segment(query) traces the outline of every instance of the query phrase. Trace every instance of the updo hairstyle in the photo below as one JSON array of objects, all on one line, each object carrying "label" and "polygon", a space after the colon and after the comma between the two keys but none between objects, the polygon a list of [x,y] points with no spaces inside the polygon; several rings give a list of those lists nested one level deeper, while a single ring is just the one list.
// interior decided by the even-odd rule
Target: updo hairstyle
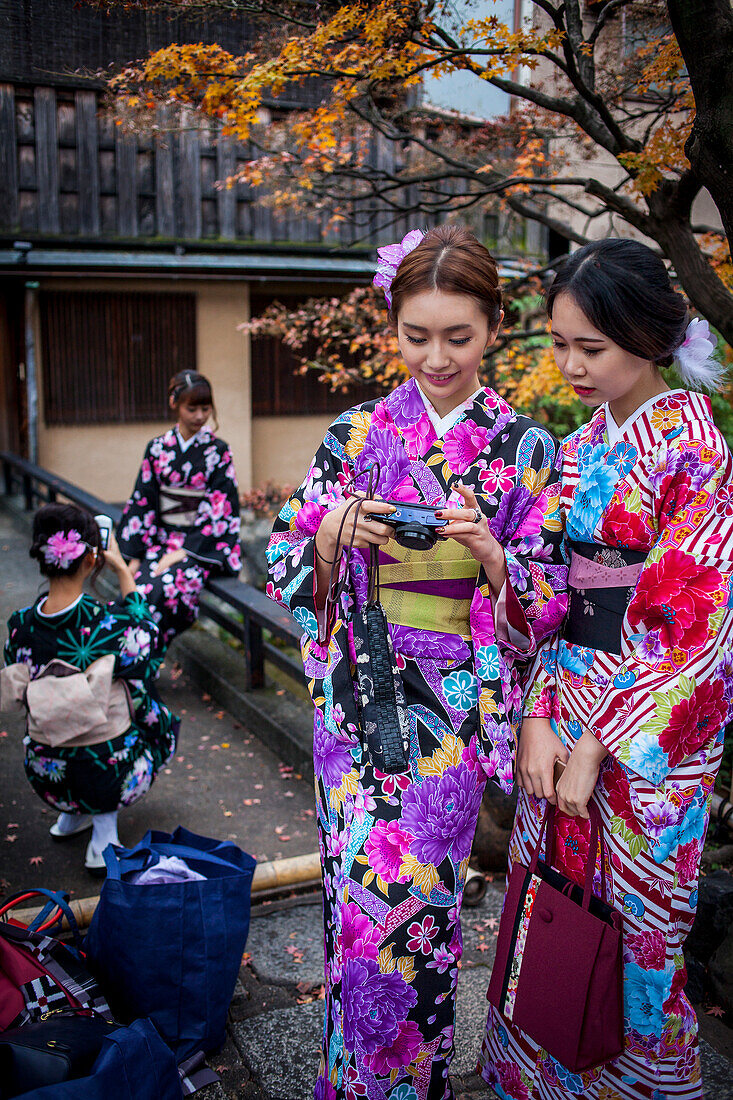
[{"label": "updo hairstyle", "polygon": [[73,530],[78,533],[90,552],[97,551],[97,559],[91,575],[92,581],[96,580],[104,565],[104,559],[99,528],[91,513],[73,504],[50,503],[41,507],[34,517],[32,533],[32,542],[29,552],[30,557],[38,561],[41,574],[49,578],[70,577],[78,572],[87,554],[81,554],[65,567],[47,562],[42,549],[53,535],[60,533],[66,536]]},{"label": "updo hairstyle", "polygon": [[684,341],[688,320],[688,311],[684,298],[673,289],[664,262],[646,245],[631,239],[609,238],[586,245],[570,255],[558,272],[547,294],[546,306],[548,315],[552,319],[554,303],[560,294],[568,293],[593,326],[625,351],[661,368],[672,365],[675,352]]},{"label": "updo hairstyle", "polygon": [[168,390],[169,400],[176,411],[183,400],[194,406],[211,405],[215,424],[217,420],[216,408],[214,404],[212,387],[208,379],[203,375],[194,371],[180,371],[170,380]]},{"label": "updo hairstyle", "polygon": [[474,299],[488,320],[491,331],[499,324],[502,302],[496,263],[486,247],[465,227],[447,224],[430,229],[421,241],[400,263],[390,288],[392,301],[389,313],[390,322],[395,326],[404,301],[409,297],[422,292],[437,290],[447,293],[467,295]]}]

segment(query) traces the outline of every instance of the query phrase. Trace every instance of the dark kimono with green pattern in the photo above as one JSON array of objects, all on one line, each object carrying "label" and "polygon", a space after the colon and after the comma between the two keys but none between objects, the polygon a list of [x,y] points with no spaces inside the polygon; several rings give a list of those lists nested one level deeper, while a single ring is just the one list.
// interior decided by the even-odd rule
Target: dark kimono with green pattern
[{"label": "dark kimono with green pattern", "polygon": [[59,615],[45,616],[38,611],[46,596],[42,596],[32,605],[13,614],[8,623],[9,636],[4,649],[5,665],[21,662],[29,666],[31,678],[53,658],[58,658],[84,671],[96,660],[112,653],[115,658],[114,678],[124,680],[131,695],[133,719],[127,732],[111,740],[87,746],[47,746],[25,735],[25,770],[35,792],[56,810],[72,813],[107,813],[134,802],[149,789],[156,775],[174,752],[180,721],[160,702],[153,685],[151,656],[157,645],[158,627],[144,598],[136,592],[106,605],[87,595]]}]

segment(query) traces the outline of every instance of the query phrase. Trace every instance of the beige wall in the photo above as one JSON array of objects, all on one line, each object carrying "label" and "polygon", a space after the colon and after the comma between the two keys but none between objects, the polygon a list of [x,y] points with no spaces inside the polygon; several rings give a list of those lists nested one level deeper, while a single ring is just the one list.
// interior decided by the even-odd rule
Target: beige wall
[{"label": "beige wall", "polygon": [[312,459],[332,419],[328,414],[305,416],[255,417],[252,424],[253,484],[258,487],[264,486],[268,481],[281,485],[297,486],[304,477]]},{"label": "beige wall", "polygon": [[[226,283],[169,282],[162,280],[120,280],[99,278],[93,282],[85,280],[49,280],[42,283],[46,288],[89,290],[159,290],[193,292],[197,295],[197,368],[211,380],[219,419],[219,434],[231,445],[240,483],[245,488],[250,486],[252,477],[251,402],[249,346],[247,338],[237,331],[237,325],[249,317],[248,285],[231,281]],[[147,441],[169,426],[164,422],[63,427],[45,427],[43,413],[43,396],[40,388],[42,373],[39,361],[39,465],[107,500],[124,501],[129,494]],[[40,342],[37,338],[36,345],[40,356]]]},{"label": "beige wall", "polygon": [[[325,415],[252,418],[249,338],[237,331],[237,326],[249,317],[249,288],[244,282],[187,282],[106,279],[72,280],[45,280],[44,288],[89,290],[157,290],[195,292],[197,299],[197,367],[212,383],[218,415],[220,436],[231,445],[240,486],[244,489],[269,483],[296,485],[302,479],[332,417]],[[165,421],[140,423],[46,427],[43,416],[42,371],[39,360],[39,464],[107,501],[123,502],[131,490],[146,443],[169,425]],[[37,333],[37,355],[41,346]]]}]

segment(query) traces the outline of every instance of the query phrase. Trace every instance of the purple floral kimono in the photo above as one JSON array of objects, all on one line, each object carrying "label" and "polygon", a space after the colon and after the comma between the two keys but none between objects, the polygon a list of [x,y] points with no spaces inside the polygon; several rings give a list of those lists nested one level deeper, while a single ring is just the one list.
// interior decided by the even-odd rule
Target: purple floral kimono
[{"label": "purple floral kimono", "polygon": [[[314,753],[318,823],[323,868],[326,963],[326,1004],[321,1067],[315,1096],[332,1100],[432,1100],[453,1095],[448,1077],[453,1041],[457,968],[461,953],[460,913],[465,876],[486,776],[510,786],[515,731],[521,715],[523,673],[538,644],[557,628],[565,611],[566,570],[561,561],[555,440],[533,421],[518,415],[489,388],[467,403],[455,425],[438,440],[415,382],[411,379],[384,398],[348,410],[332,424],[302,485],[281,509],[267,553],[270,569],[269,596],[291,611],[303,630],[302,656],[315,708]],[[448,562],[459,579],[441,579],[438,551],[404,552],[392,541],[380,550],[380,571],[388,581],[394,568],[414,569],[415,577],[396,584],[398,602],[408,591],[428,595],[428,615],[440,604],[448,621],[453,603],[465,607],[465,629],[452,632],[394,624],[390,629],[410,711],[410,767],[397,775],[378,772],[364,755],[354,714],[350,617],[366,600],[366,554],[354,549],[348,560],[349,582],[330,637],[321,645],[314,596],[314,536],[326,511],[342,502],[342,486],[377,460],[380,468],[379,494],[386,499],[442,505],[463,503],[451,487],[459,480],[473,488],[498,540],[505,546],[509,581],[500,599],[507,610],[495,619],[514,628],[495,627],[494,603],[485,574],[476,563]],[[466,553],[453,539],[437,544],[455,555]]]},{"label": "purple floral kimono", "polygon": [[[140,569],[136,576],[138,589],[145,597],[160,628],[160,657],[174,637],[189,627],[197,618],[200,593],[211,573],[237,574],[241,566],[239,502],[236,475],[228,445],[204,426],[185,449],[175,427],[153,440],[147,446],[132,495],[127,503],[117,535],[123,557],[140,559]],[[187,556],[161,575],[154,575],[153,570],[163,554],[183,548]]]}]

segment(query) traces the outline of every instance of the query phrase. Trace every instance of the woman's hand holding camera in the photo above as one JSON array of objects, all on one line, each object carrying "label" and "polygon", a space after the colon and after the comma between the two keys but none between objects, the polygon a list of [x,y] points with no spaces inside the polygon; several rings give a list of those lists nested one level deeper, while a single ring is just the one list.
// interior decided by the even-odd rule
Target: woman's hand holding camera
[{"label": "woman's hand holding camera", "polygon": [[[319,554],[330,561],[335,558],[339,545],[348,546],[354,533],[353,547],[366,548],[371,544],[379,546],[386,544],[394,534],[393,527],[366,518],[371,514],[381,514],[388,515],[395,511],[394,506],[384,501],[368,499],[360,493],[352,497],[343,504],[325,514],[316,535],[316,547]],[[351,504],[351,511],[344,525],[339,543],[338,535],[345,512]],[[362,497],[362,504],[357,513],[357,507],[353,502],[355,497]]]},{"label": "woman's hand holding camera", "polygon": [[[320,609],[324,606],[330,578],[331,568],[341,546],[350,544],[353,532],[353,547],[364,548],[371,545],[382,546],[393,536],[393,527],[366,518],[368,514],[390,514],[395,510],[394,506],[383,501],[367,499],[362,493],[354,495],[361,497],[363,502],[358,511],[353,497],[324,515],[315,538],[316,562],[316,604]],[[344,515],[350,504],[351,510],[339,535]]]},{"label": "woman's hand holding camera", "polygon": [[124,597],[135,591],[136,587],[132,572],[122,556],[116,539],[113,532],[109,534],[109,547],[101,552],[105,566],[109,566],[117,575],[121,593]]},{"label": "woman's hand holding camera", "polygon": [[492,589],[498,595],[506,581],[506,567],[504,551],[491,532],[485,515],[481,512],[475,494],[471,488],[458,483],[454,486],[455,490],[463,499],[466,506],[462,508],[453,508],[435,511],[436,518],[446,519],[446,525],[438,530],[440,534],[454,539],[466,547],[474,558],[483,566]]}]

